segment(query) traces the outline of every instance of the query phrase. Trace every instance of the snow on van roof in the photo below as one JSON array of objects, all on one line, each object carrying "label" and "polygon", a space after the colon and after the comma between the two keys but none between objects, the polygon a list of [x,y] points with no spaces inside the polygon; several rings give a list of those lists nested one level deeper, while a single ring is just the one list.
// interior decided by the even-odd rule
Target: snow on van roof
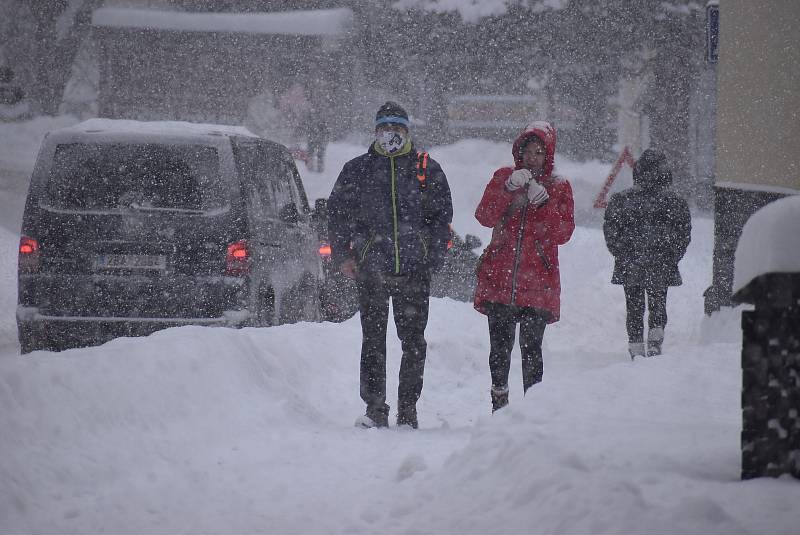
[{"label": "snow on van roof", "polygon": [[235,136],[258,137],[246,128],[241,126],[194,123],[178,121],[143,121],[94,118],[60,130],[62,132],[75,132],[91,134],[99,133],[118,134],[140,134],[166,136],[197,137],[203,137],[211,135],[220,136]]},{"label": "snow on van roof", "polygon": [[330,36],[344,33],[352,25],[353,13],[347,8],[305,10],[265,13],[207,13],[118,8],[100,8],[93,11],[92,24],[98,26],[125,28],[141,28],[163,30],[207,32],[218,32]]}]

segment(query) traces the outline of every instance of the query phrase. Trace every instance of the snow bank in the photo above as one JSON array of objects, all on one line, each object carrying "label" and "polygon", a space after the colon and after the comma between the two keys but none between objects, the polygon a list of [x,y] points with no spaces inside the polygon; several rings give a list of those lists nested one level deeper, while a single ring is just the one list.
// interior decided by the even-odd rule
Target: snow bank
[{"label": "snow bank", "polygon": [[[666,533],[697,534],[792,533],[793,514],[777,519],[761,508],[774,510],[776,500],[759,494],[761,489],[738,483],[739,366],[721,356],[729,348],[717,345],[703,359],[698,351],[629,365],[623,363],[562,378],[557,383],[547,382],[504,412],[480,421],[471,432],[470,442],[447,460],[440,470],[422,475],[415,484],[398,490],[400,497],[387,500],[393,504],[373,524],[386,526],[408,517],[404,533],[493,533],[502,525],[501,533],[574,534]],[[779,507],[788,506],[790,497],[800,495],[800,486],[787,481],[776,486],[786,493]],[[742,507],[745,494],[755,500]]]},{"label": "snow bank", "polygon": [[29,121],[17,122],[0,122],[0,161],[0,174],[9,171],[29,175],[35,162],[40,147],[41,141],[47,132],[54,129],[70,126],[78,122],[77,118],[70,116],[61,116],[57,117],[38,117]]},{"label": "snow bank", "polygon": [[[118,339],[98,348],[0,358],[0,513],[7,533],[291,533],[443,533],[484,534],[488,531],[611,535],[647,532],[652,535],[695,534],[795,533],[800,486],[793,479],[739,481],[739,366],[735,341],[695,347],[674,342],[663,358],[629,362],[623,352],[600,367],[589,350],[570,356],[565,346],[546,350],[545,381],[522,399],[516,354],[510,407],[489,416],[486,322],[465,303],[434,299],[428,335],[430,349],[419,431],[354,429],[351,421],[363,410],[357,397],[359,328],[357,318],[342,324],[299,324],[268,329],[174,328],[140,339]],[[399,348],[390,328],[389,402],[394,404]],[[582,340],[582,327],[575,322],[568,331],[545,336]],[[584,305],[595,309],[599,303],[589,298]]]},{"label": "snow bank", "polygon": [[0,227],[0,360],[3,354],[10,354],[18,351],[16,318],[15,314],[17,303],[17,271],[19,236],[17,233],[13,233]]}]

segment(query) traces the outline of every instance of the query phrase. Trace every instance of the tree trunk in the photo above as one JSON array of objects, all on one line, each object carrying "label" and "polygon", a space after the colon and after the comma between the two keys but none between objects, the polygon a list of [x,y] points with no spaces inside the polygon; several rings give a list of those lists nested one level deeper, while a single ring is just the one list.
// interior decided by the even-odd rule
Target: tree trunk
[{"label": "tree trunk", "polygon": [[[36,43],[34,64],[35,82],[29,92],[35,113],[53,115],[57,114],[71,73],[71,69],[81,41],[87,34],[91,26],[91,12],[101,4],[101,0],[31,0],[30,9],[34,16],[36,27],[35,31]],[[59,20],[63,17],[71,17],[63,31],[59,32]],[[71,3],[74,9],[67,10]]]}]

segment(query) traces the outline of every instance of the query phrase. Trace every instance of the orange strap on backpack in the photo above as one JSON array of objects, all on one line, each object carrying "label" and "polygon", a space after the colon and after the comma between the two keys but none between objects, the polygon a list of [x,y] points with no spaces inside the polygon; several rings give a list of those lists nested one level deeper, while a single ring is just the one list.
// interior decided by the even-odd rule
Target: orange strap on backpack
[{"label": "orange strap on backpack", "polygon": [[417,178],[420,184],[420,189],[425,189],[426,185],[427,168],[428,154],[427,152],[418,152],[417,173]]}]

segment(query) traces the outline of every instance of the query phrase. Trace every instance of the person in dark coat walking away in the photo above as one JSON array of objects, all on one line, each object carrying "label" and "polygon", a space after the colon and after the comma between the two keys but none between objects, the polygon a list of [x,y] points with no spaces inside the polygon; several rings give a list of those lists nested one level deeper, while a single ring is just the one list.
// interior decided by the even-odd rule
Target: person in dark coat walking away
[{"label": "person in dark coat walking away", "polygon": [[309,170],[320,173],[324,171],[325,152],[330,136],[330,127],[328,117],[330,113],[328,109],[329,103],[328,95],[322,82],[316,80],[310,87],[310,105],[306,120],[307,146],[308,155],[307,166]]},{"label": "person in dark coat walking away", "polygon": [[439,164],[425,153],[418,153],[410,139],[408,114],[395,102],[386,102],[376,113],[376,138],[367,152],[345,164],[334,186],[328,202],[329,226],[333,261],[344,275],[356,279],[362,332],[360,394],[366,405],[366,414],[356,419],[356,425],[363,427],[387,427],[390,407],[386,402],[386,339],[389,302],[391,298],[395,322],[402,349],[398,391],[397,425],[418,426],[416,404],[421,394],[427,347],[424,332],[427,323],[431,272],[439,268],[443,262],[450,234],[449,227],[453,214],[450,190],[446,177]]},{"label": "person in dark coat walking away", "polygon": [[493,228],[492,238],[479,261],[474,307],[488,317],[490,344],[491,399],[493,412],[508,404],[508,380],[512,350],[515,342],[516,324],[520,323],[520,343],[524,392],[543,379],[542,342],[546,325],[558,321],[560,316],[560,281],[558,248],[570,239],[574,230],[574,204],[571,186],[567,180],[553,173],[556,142],[556,131],[549,122],[538,121],[525,128],[513,143],[512,152],[515,165],[498,169],[489,182],[475,213],[477,220],[484,226]]},{"label": "person in dark coat walking away", "polygon": [[[666,303],[668,287],[683,284],[677,265],[685,253],[691,238],[691,218],[687,202],[670,188],[672,177],[665,155],[659,151],[649,149],[643,152],[633,169],[634,186],[612,196],[605,211],[603,231],[608,249],[615,259],[612,283],[623,285],[626,303],[626,323],[630,358],[661,355],[667,319]],[[645,297],[648,310],[648,338],[645,346],[644,327]]]}]

